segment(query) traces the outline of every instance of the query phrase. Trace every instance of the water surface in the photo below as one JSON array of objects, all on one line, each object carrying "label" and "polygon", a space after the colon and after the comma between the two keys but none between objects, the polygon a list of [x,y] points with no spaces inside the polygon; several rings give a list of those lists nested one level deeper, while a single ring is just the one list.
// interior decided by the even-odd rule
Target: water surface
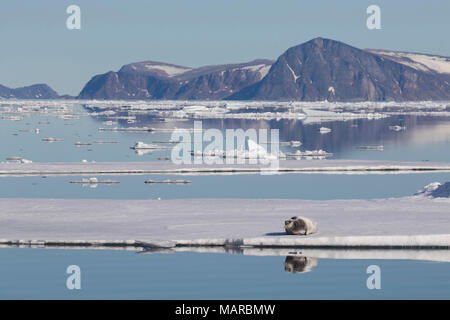
[{"label": "water surface", "polygon": [[[115,180],[121,183],[112,185],[89,185],[71,184],[70,181],[79,181],[90,176],[66,176],[0,177],[0,197],[9,198],[64,198],[143,199],[210,198],[272,198],[322,200],[343,199],[367,199],[411,196],[430,183],[450,181],[450,173],[416,173],[414,174],[379,174],[357,175],[314,174],[248,175],[213,175],[207,176],[163,175],[96,176],[100,180]],[[156,180],[173,179],[185,179],[191,181],[191,184],[176,185],[172,184],[144,184],[147,179]]]},{"label": "water surface", "polygon": [[[300,140],[303,144],[299,149],[286,146],[279,147],[283,152],[292,153],[298,150],[315,150],[322,149],[333,154],[334,159],[362,159],[412,161],[450,161],[450,117],[417,116],[413,115],[399,115],[375,120],[363,119],[310,124],[297,120],[245,120],[229,119],[225,120],[209,119],[202,120],[203,129],[213,128],[221,130],[241,128],[245,130],[252,128],[279,129],[280,141]],[[110,126],[105,125],[108,117],[83,116],[78,119],[64,119],[49,115],[31,115],[20,121],[0,120],[0,161],[5,161],[6,157],[19,156],[37,162],[77,162],[84,159],[90,161],[158,161],[158,158],[170,157],[171,150],[154,151],[140,156],[129,148],[139,141],[147,143],[162,142],[172,139],[170,130],[177,128],[193,128],[193,120],[163,122],[150,116],[138,115],[135,123],[130,124],[123,120],[117,120],[117,124]],[[103,127],[149,127],[167,130],[169,132],[121,132],[97,131]],[[383,152],[357,149],[365,146],[384,146]],[[64,139],[63,142],[48,143],[41,140],[48,137]],[[323,126],[333,129],[331,133],[321,134],[318,129]],[[397,125],[407,129],[395,132],[389,128]],[[95,144],[99,141],[118,142],[113,144]],[[76,146],[77,142],[92,144],[85,146]],[[33,130],[37,128],[41,129],[37,135]],[[128,116],[127,112],[119,115]],[[203,148],[209,143],[205,142]]]},{"label": "water surface", "polygon": [[[306,273],[290,273],[285,271],[285,257],[273,256],[245,256],[241,255],[193,253],[159,254],[140,254],[131,251],[111,250],[82,250],[3,248],[0,252],[0,298],[5,299],[446,299],[450,298],[450,290],[449,263],[402,260],[345,260],[319,259],[316,266]],[[81,270],[81,290],[67,290],[66,285],[66,270],[69,265],[78,265]],[[378,265],[381,269],[381,290],[368,290],[366,283],[368,276],[366,270],[369,265]]]}]

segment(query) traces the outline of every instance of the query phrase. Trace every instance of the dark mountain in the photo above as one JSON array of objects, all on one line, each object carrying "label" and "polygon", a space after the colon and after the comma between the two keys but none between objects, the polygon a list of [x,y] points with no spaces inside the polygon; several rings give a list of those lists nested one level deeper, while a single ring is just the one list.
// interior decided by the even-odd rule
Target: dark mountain
[{"label": "dark mountain", "polygon": [[290,48],[277,59],[264,79],[232,95],[227,99],[244,100],[292,100],[315,101],[319,100],[356,101],[379,101],[394,100],[398,101],[413,100],[450,100],[450,85],[446,75],[395,61],[387,55],[383,55],[359,49],[334,40],[316,38],[300,45]]},{"label": "dark mountain", "polygon": [[61,97],[51,88],[45,84],[37,84],[33,85],[14,89],[0,85],[0,97],[4,98],[27,99],[55,99]]},{"label": "dark mountain", "polygon": [[[117,72],[111,71],[104,74],[94,76],[84,87],[78,97],[82,99],[114,99],[129,100],[146,99],[203,100],[246,100],[359,101],[380,101],[437,100],[450,100],[450,58],[441,56],[371,49],[363,50],[330,39],[316,38],[300,45],[290,48],[274,62],[270,60],[255,60],[247,63],[209,66],[197,68],[192,68],[159,62],[147,61],[125,65]],[[38,84],[26,87],[13,89],[0,85],[0,98],[35,99],[56,99],[73,98],[69,96],[60,96],[46,84]]]},{"label": "dark mountain", "polygon": [[269,60],[255,60],[249,63],[209,66],[194,69],[186,67],[150,61],[134,63],[123,66],[118,72],[111,72],[95,76],[84,86],[78,98],[85,99],[191,99],[218,100],[223,99],[260,80],[264,77],[273,62]]}]

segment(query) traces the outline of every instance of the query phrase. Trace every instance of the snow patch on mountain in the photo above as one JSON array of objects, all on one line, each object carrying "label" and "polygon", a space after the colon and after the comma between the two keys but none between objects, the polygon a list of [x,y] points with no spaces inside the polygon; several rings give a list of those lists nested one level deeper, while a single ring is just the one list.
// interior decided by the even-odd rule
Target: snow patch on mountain
[{"label": "snow patch on mountain", "polygon": [[265,77],[270,69],[271,65],[263,64],[258,64],[260,65],[247,66],[242,68],[242,70],[248,70],[252,71],[257,72],[261,75],[261,79]]},{"label": "snow patch on mountain", "polygon": [[450,74],[450,58],[448,57],[424,54],[403,52],[380,50],[371,50],[373,49],[367,50],[375,54],[380,55],[395,61],[396,62],[406,65],[420,71],[441,73]]},{"label": "snow patch on mountain", "polygon": [[145,68],[150,71],[153,70],[159,70],[164,72],[170,77],[171,77],[182,74],[186,72],[192,70],[189,68],[180,67],[165,65],[149,64],[145,64]]},{"label": "snow patch on mountain", "polygon": [[296,82],[299,77],[299,76],[296,75],[294,71],[289,64],[286,63],[286,64],[288,68],[292,74],[294,79],[294,82]]}]

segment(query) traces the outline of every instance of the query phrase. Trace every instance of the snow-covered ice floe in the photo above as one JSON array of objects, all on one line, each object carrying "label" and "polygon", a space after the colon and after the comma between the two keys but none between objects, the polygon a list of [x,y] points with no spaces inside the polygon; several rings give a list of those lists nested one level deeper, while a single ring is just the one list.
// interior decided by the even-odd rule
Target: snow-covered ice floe
[{"label": "snow-covered ice floe", "polygon": [[[163,241],[172,243],[172,247],[208,246],[270,248],[310,248],[399,249],[403,248],[450,249],[450,198],[430,198],[424,195],[409,196],[411,197],[368,200],[329,200],[325,201],[273,199],[187,199],[165,200],[106,200],[84,199],[0,199],[0,221],[9,221],[0,225],[0,244],[29,244],[38,243],[58,245],[87,244],[95,245],[124,244],[147,246]],[[285,235],[284,220],[297,215],[308,217],[318,223],[318,233],[305,236]]]},{"label": "snow-covered ice floe", "polygon": [[321,127],[319,131],[320,131],[321,134],[326,134],[331,132],[332,130],[329,128],[325,127]]},{"label": "snow-covered ice floe", "polygon": [[234,162],[227,164],[225,160],[223,164],[183,164],[179,165],[169,161],[163,162],[83,162],[61,163],[32,163],[22,164],[14,162],[0,162],[0,176],[41,175],[109,175],[132,174],[181,174],[192,175],[215,174],[256,174],[267,173],[278,174],[301,173],[348,174],[377,174],[431,172],[450,172],[450,163],[438,162],[411,162],[364,160],[277,160],[278,166],[274,167],[264,164],[253,164],[248,162],[241,164]]},{"label": "snow-covered ice floe", "polygon": [[371,150],[382,151],[384,150],[384,146],[382,145],[378,145],[376,146],[355,146],[354,149],[361,150]]},{"label": "snow-covered ice floe", "polygon": [[141,141],[137,141],[134,146],[130,147],[131,149],[138,150],[161,150],[172,149],[172,147],[163,146],[155,144],[147,144]]},{"label": "snow-covered ice floe", "polygon": [[285,156],[288,157],[293,157],[297,159],[302,157],[316,159],[323,159],[327,157],[333,156],[333,154],[320,149],[321,150],[307,150],[303,151],[297,150],[296,152],[292,153],[286,153]]},{"label": "snow-covered ice floe", "polygon": [[442,184],[438,182],[433,182],[426,186],[415,195],[416,196],[421,197],[423,196],[431,198],[449,198],[450,196],[450,182],[445,182],[447,183]]},{"label": "snow-covered ice floe", "polygon": [[51,143],[56,142],[63,142],[64,140],[65,139],[57,138],[49,137],[47,138],[43,138],[42,141]]},{"label": "snow-covered ice floe", "polygon": [[205,151],[192,151],[191,154],[192,156],[201,157],[215,157],[237,159],[256,159],[275,160],[286,157],[284,153],[280,151],[276,153],[270,153],[263,147],[252,140],[248,139],[248,149],[239,148],[239,149],[228,150],[216,149]]},{"label": "snow-covered ice floe", "polygon": [[33,162],[30,160],[25,159],[21,157],[13,156],[14,157],[10,157],[6,158],[7,161],[16,162],[14,163],[29,164]]},{"label": "snow-covered ice floe", "polygon": [[93,177],[89,178],[83,178],[82,180],[78,181],[70,181],[71,184],[93,185],[102,184],[116,184],[120,183],[119,181],[111,180],[98,180],[97,178]]},{"label": "snow-covered ice floe", "polygon": [[146,179],[145,184],[189,184],[192,182],[189,180],[173,180],[168,179],[164,180],[147,180]]}]

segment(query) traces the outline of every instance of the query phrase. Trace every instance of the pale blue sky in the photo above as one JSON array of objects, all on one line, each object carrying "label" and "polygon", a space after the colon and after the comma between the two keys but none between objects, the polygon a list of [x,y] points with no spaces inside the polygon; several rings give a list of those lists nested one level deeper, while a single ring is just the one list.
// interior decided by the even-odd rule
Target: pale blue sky
[{"label": "pale blue sky", "polygon": [[[0,84],[12,87],[24,86],[36,83],[47,83],[61,94],[65,93],[77,95],[84,85],[93,75],[119,69],[123,64],[145,60],[153,60],[194,67],[205,65],[243,62],[259,58],[275,59],[288,48],[318,36],[339,40],[361,48],[377,48],[421,52],[450,56],[450,1],[446,0],[307,0],[95,0],[1,0],[0,5]],[[366,25],[366,7],[371,4],[378,4],[381,8],[382,30],[367,30]],[[66,25],[66,9],[71,3],[81,6],[82,30],[67,30]]]}]

